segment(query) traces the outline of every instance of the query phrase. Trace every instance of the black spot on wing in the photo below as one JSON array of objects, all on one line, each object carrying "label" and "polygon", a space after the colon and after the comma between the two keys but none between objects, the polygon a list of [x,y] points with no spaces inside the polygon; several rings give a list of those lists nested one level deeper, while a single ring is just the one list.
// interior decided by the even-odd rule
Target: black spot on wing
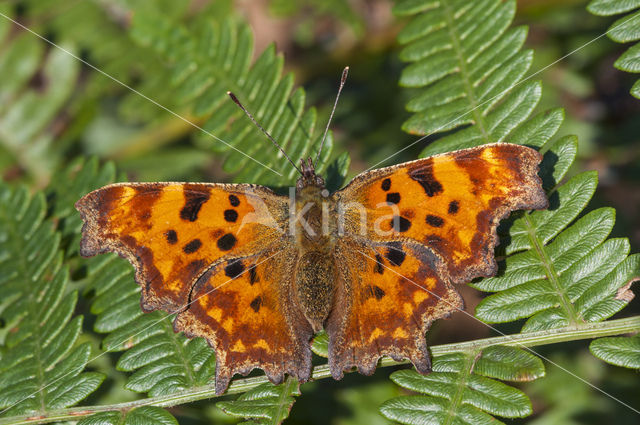
[{"label": "black spot on wing", "polygon": [[254,266],[251,266],[248,271],[249,273],[249,281],[250,285],[252,285],[256,283],[259,279],[257,275],[256,268],[255,264]]},{"label": "black spot on wing", "polygon": [[456,200],[449,202],[448,213],[453,215],[457,213],[459,209],[459,205],[458,201],[454,201]]},{"label": "black spot on wing", "polygon": [[427,196],[431,197],[443,191],[443,188],[441,184],[433,175],[433,160],[429,159],[420,167],[412,170],[408,173],[409,177],[419,183],[423,188]]},{"label": "black spot on wing", "polygon": [[411,221],[404,217],[400,216],[395,216],[392,220],[392,226],[395,232],[405,232],[409,230],[411,226]]},{"label": "black spot on wing", "polygon": [[395,192],[391,193],[388,193],[386,197],[386,202],[389,204],[398,204],[400,201],[401,197],[399,193]]},{"label": "black spot on wing", "polygon": [[259,296],[257,297],[251,301],[250,305],[253,310],[257,313],[259,311],[262,304],[262,300],[261,296]]},{"label": "black spot on wing", "polygon": [[374,272],[379,274],[383,274],[384,272],[383,260],[381,256],[378,254],[377,253],[375,257],[376,259],[376,263],[374,267]]},{"label": "black spot on wing", "polygon": [[381,187],[383,191],[387,191],[390,190],[391,184],[391,180],[388,178],[387,178],[382,181]]},{"label": "black spot on wing", "polygon": [[404,262],[406,255],[402,249],[402,243],[398,242],[387,243],[387,249],[384,254],[391,264],[395,266],[400,266]]},{"label": "black spot on wing", "polygon": [[382,299],[385,295],[385,291],[379,287],[375,285],[368,285],[365,291],[366,291],[367,298],[375,297],[378,300]]},{"label": "black spot on wing", "polygon": [[441,217],[434,215],[428,214],[426,217],[426,223],[431,226],[433,227],[437,227],[438,228],[443,226],[444,222],[444,221]]},{"label": "black spot on wing", "polygon": [[238,217],[238,212],[233,209],[228,209],[224,211],[224,217],[225,221],[230,222],[236,222]]},{"label": "black spot on wing", "polygon": [[240,203],[240,201],[238,197],[232,194],[228,197],[230,203],[233,207],[237,207]]},{"label": "black spot on wing", "polygon": [[233,279],[234,279],[243,273],[245,269],[243,264],[241,260],[234,260],[227,265],[224,270],[225,271],[225,275]]},{"label": "black spot on wing", "polygon": [[228,251],[232,249],[235,245],[237,241],[237,240],[233,234],[229,233],[227,233],[218,239],[217,244],[218,248],[222,251]]},{"label": "black spot on wing", "polygon": [[194,239],[188,243],[183,247],[183,252],[187,254],[190,254],[195,252],[202,246],[202,242],[198,239]]},{"label": "black spot on wing", "polygon": [[174,245],[172,244],[176,244],[178,240],[177,238],[177,234],[175,230],[169,230],[164,234],[168,243]]},{"label": "black spot on wing", "polygon": [[184,192],[185,203],[180,212],[180,217],[181,219],[193,222],[197,220],[199,212],[203,204],[207,202],[210,197],[210,193],[199,188],[197,190],[186,185]]}]

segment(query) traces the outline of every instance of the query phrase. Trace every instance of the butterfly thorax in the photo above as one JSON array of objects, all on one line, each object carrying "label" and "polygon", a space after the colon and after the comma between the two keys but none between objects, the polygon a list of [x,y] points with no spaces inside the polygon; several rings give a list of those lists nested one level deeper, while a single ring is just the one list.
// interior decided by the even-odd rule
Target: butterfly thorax
[{"label": "butterfly thorax", "polygon": [[297,298],[305,316],[316,332],[322,329],[331,309],[335,285],[335,272],[334,261],[332,257],[333,245],[331,218],[329,212],[333,210],[327,189],[324,186],[324,181],[321,176],[316,175],[310,160],[306,164],[302,161],[303,174],[297,182],[295,204],[295,210],[290,211],[298,252],[298,260],[296,269],[295,290]]}]

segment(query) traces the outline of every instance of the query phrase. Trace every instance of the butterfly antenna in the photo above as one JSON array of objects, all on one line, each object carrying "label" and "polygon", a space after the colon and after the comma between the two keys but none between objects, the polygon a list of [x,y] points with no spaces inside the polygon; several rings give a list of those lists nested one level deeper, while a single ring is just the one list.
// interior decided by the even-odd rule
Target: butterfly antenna
[{"label": "butterfly antenna", "polygon": [[303,174],[299,167],[295,165],[295,164],[283,149],[269,133],[256,121],[252,115],[241,103],[235,95],[231,91],[226,91],[229,96],[242,110],[251,120],[269,139],[282,153],[285,157],[302,176]]},{"label": "butterfly antenna", "polygon": [[340,95],[346,81],[349,69],[348,65],[343,70],[339,87],[333,107],[328,121],[323,135],[320,147],[316,156],[316,159],[314,164],[314,168],[316,167],[329,129],[330,124],[334,115]]}]

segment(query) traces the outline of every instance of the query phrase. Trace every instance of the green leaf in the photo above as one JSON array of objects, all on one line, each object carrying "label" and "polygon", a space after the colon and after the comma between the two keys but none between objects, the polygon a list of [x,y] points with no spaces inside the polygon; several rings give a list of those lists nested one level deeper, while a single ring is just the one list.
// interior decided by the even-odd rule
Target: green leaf
[{"label": "green leaf", "polygon": [[24,187],[12,188],[4,183],[0,183],[0,256],[0,298],[11,303],[0,303],[0,316],[5,323],[0,344],[4,350],[0,362],[0,410],[5,410],[2,415],[13,415],[25,413],[44,413],[48,410],[62,408],[74,405],[96,390],[105,377],[98,372],[83,372],[91,351],[87,343],[76,345],[82,327],[82,317],[73,315],[77,299],[77,292],[67,290],[69,279],[68,267],[61,265],[60,236],[54,229],[52,221],[44,219],[46,208],[44,197],[41,192],[32,197]]},{"label": "green leaf", "polygon": [[188,340],[181,334],[174,333],[172,323],[173,317],[163,312],[143,313],[140,308],[140,289],[134,281],[132,268],[130,264],[116,256],[106,255],[93,258],[88,261],[88,291],[92,290],[96,293],[90,310],[97,315],[95,326],[96,331],[109,334],[103,341],[103,348],[107,351],[124,351],[117,364],[118,369],[133,372],[126,385],[128,389],[138,392],[147,392],[153,396],[174,393],[183,389],[206,384],[213,377],[215,360],[214,352],[202,338]]},{"label": "green leaf", "polygon": [[531,51],[521,51],[527,32],[525,27],[509,28],[515,12],[515,1],[482,0],[474,2],[455,1],[447,2],[421,2],[398,2],[394,10],[404,14],[417,14],[399,34],[398,39],[405,46],[400,55],[403,60],[410,62],[401,75],[401,85],[420,88],[407,104],[407,109],[414,113],[403,125],[404,131],[422,135],[448,131],[467,124],[474,125],[437,140],[424,149],[421,155],[425,156],[486,143],[506,141],[540,147],[555,133],[562,120],[562,111],[556,110],[541,114],[532,120],[526,121],[540,98],[540,87],[537,82],[522,80],[531,65],[533,56]]},{"label": "green leaf", "polygon": [[78,421],[78,425],[178,425],[177,420],[169,413],[164,409],[152,406],[142,406],[129,411],[125,414],[117,412],[108,412],[98,413],[82,419]]},{"label": "green leaf", "polygon": [[427,396],[403,396],[391,399],[383,404],[380,409],[383,415],[389,419],[405,424],[476,423],[497,423],[491,415],[507,417],[524,417],[531,413],[531,403],[523,392],[486,376],[494,376],[512,380],[530,380],[544,375],[544,368],[539,359],[517,348],[501,347],[492,347],[477,355],[473,353],[461,353],[439,356],[434,359],[433,372],[427,375],[421,375],[412,370],[403,370],[392,373],[391,378],[398,386]]},{"label": "green leaf", "polygon": [[157,407],[149,406],[144,406],[133,410],[127,414],[125,421],[125,425],[178,425],[178,423],[174,417],[165,410]]},{"label": "green leaf", "polygon": [[321,332],[315,335],[312,341],[311,349],[315,354],[328,359],[328,343],[329,341],[328,336],[325,331],[321,331]]},{"label": "green leaf", "polygon": [[[588,11],[596,15],[605,16],[615,15],[628,12],[639,9],[634,12],[615,21],[609,28],[606,35],[612,40],[619,43],[626,43],[640,40],[640,1],[636,0],[592,0],[587,7]],[[623,71],[634,73],[640,73],[640,44],[636,43],[618,58],[614,64],[615,67]],[[637,81],[631,89],[631,94],[635,97],[640,99],[640,81]]]},{"label": "green leaf", "polygon": [[587,7],[588,11],[596,15],[604,16],[608,16],[626,12],[634,9],[640,7],[640,0],[592,0]]},{"label": "green leaf", "polygon": [[275,425],[280,424],[287,418],[295,400],[294,396],[300,396],[299,384],[295,378],[288,377],[283,385],[274,385],[270,383],[263,384],[243,394],[234,401],[219,402],[215,405],[229,415],[235,417],[250,419],[255,423],[263,425]]},{"label": "green leaf", "polygon": [[544,366],[541,360],[533,354],[520,348],[501,346],[493,346],[483,350],[481,356],[477,361],[474,367],[474,373],[488,377],[509,381],[531,381],[544,376],[545,372]]},{"label": "green leaf", "polygon": [[614,337],[602,338],[592,341],[589,348],[593,355],[608,363],[627,368],[640,369],[640,335],[636,335],[631,337]]}]

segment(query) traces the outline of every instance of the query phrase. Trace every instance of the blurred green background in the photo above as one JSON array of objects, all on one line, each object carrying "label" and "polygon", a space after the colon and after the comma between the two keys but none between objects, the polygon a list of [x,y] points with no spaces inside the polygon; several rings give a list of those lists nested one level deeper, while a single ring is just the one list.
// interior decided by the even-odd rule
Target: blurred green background
[{"label": "blurred green background", "polygon": [[[336,155],[348,150],[352,160],[349,177],[364,170],[417,139],[399,129],[409,115],[403,108],[411,93],[396,84],[403,66],[397,57],[396,35],[404,23],[391,14],[392,2],[385,0],[340,0],[146,1],[124,0],[27,0],[1,2],[2,13],[7,13],[32,30],[74,52],[80,58],[180,114],[189,114],[174,103],[165,63],[128,32],[131,16],[148,8],[159,10],[186,26],[196,20],[224,16],[232,10],[250,23],[254,33],[256,55],[273,42],[285,58],[285,70],[295,73],[296,84],[307,90],[307,105],[318,107],[318,127],[325,127],[343,66],[352,67],[332,125]],[[222,156],[215,153],[192,126],[15,25],[4,23],[3,41],[0,45],[0,171],[3,181],[26,183],[35,190],[45,188],[54,172],[79,156],[98,156],[101,161],[111,160],[132,181],[175,180],[225,182],[234,179],[222,170]],[[545,67],[605,32],[615,18],[594,17],[585,10],[587,2],[576,0],[519,0],[516,23],[530,26],[527,46],[535,50],[533,72],[545,68],[535,79],[543,80],[543,99],[539,109],[565,107],[566,119],[560,134],[578,134],[581,151],[573,173],[596,168],[601,181],[591,207],[610,205],[618,211],[614,236],[629,237],[633,253],[640,249],[640,101],[628,94],[636,76],[616,70],[612,63],[629,47],[602,37],[550,67]],[[377,412],[377,405],[401,391],[388,380],[389,367],[370,378],[351,373],[341,383],[328,380],[305,385],[287,424],[388,424]],[[533,400],[535,416],[514,423],[557,424],[637,423],[637,416],[551,365],[546,378],[522,387]],[[637,401],[637,373],[606,365],[588,354],[586,341],[538,349],[541,353],[623,399]],[[456,317],[436,325],[427,338],[431,345],[490,336],[489,328],[468,318]],[[110,379],[87,402],[103,404],[137,397],[121,388],[124,377],[112,369],[113,359],[103,358],[91,366],[109,373]],[[231,421],[208,401],[171,409],[183,424],[226,423]],[[428,139],[402,152],[384,165],[415,159]],[[475,305],[481,294],[467,288],[462,292],[469,306]],[[637,299],[622,313],[626,315],[640,311]],[[184,115],[197,124],[201,124],[198,116]],[[500,328],[504,331],[519,329],[513,325]],[[264,149],[273,149],[265,139]]]}]

